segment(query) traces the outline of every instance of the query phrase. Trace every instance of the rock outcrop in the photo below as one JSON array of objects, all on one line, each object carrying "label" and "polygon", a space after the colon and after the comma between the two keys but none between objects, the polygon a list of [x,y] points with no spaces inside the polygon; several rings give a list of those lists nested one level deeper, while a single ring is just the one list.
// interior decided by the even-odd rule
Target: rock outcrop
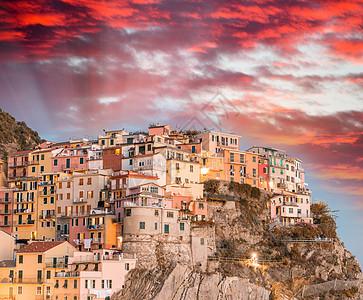
[{"label": "rock outcrop", "polygon": [[[183,243],[183,251],[175,251],[176,244],[168,245],[167,240],[159,239],[158,243],[143,244],[144,253],[138,253],[140,260],[136,269],[130,272],[124,289],[113,295],[113,300],[130,299],[176,299],[296,299],[359,299],[363,297],[362,284],[362,274],[359,264],[352,254],[346,250],[334,233],[324,232],[328,227],[330,231],[333,226],[318,226],[300,225],[284,228],[270,228],[268,218],[268,201],[271,194],[246,185],[212,181],[205,184],[205,191],[213,195],[208,203],[208,213],[213,222],[208,231],[207,241],[210,245],[205,270],[198,264],[193,264],[191,248],[189,252]],[[333,234],[334,238],[321,241],[309,238],[321,233]],[[295,238],[307,239],[307,242],[285,241],[278,237],[291,235]],[[258,255],[258,264],[253,264],[250,258],[253,252]],[[129,249],[137,249],[132,247],[128,244]]]}]

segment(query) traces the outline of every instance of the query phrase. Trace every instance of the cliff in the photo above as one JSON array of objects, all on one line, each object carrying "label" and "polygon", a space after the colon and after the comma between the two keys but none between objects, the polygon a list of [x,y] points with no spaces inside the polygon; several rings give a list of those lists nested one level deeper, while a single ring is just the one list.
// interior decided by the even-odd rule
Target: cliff
[{"label": "cliff", "polygon": [[38,144],[42,142],[42,140],[36,131],[34,131],[27,126],[25,122],[16,121],[14,117],[0,109],[0,159],[6,160],[9,153],[22,150],[27,150],[32,148]]},{"label": "cliff", "polygon": [[[352,254],[346,250],[336,235],[334,217],[324,203],[317,203],[312,209],[316,216],[316,226],[300,225],[285,227],[271,227],[268,218],[269,213],[268,200],[273,195],[247,185],[215,181],[207,181],[204,188],[208,195],[208,213],[213,222],[195,223],[194,227],[204,226],[208,247],[208,255],[205,268],[203,263],[195,263],[193,249],[187,249],[187,244],[182,244],[183,251],[178,250],[178,245],[160,237],[145,243],[140,248],[127,246],[137,252],[140,259],[136,268],[129,273],[124,289],[113,295],[112,299],[234,299],[358,299],[363,296],[361,280],[362,276],[360,266]],[[257,263],[250,259],[254,252],[258,258]],[[316,236],[323,235],[328,239],[315,240]],[[135,240],[135,245],[140,243]]]}]

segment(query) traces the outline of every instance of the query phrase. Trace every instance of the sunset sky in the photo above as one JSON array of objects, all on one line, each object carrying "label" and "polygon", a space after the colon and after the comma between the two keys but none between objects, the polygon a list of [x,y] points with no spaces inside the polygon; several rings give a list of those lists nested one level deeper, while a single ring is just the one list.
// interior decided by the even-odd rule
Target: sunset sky
[{"label": "sunset sky", "polygon": [[129,2],[119,1],[81,0],[25,1],[0,2],[0,107],[39,132],[42,138],[57,141],[83,137],[94,138],[105,129],[145,130],[150,123],[168,123],[180,129],[203,128],[239,133],[242,137],[242,150],[254,145],[274,146],[302,159],[313,197],[327,201],[332,209],[339,209],[339,233],[346,246],[363,262],[363,69],[363,1],[295,0],[213,1],[157,1],[137,0]]}]

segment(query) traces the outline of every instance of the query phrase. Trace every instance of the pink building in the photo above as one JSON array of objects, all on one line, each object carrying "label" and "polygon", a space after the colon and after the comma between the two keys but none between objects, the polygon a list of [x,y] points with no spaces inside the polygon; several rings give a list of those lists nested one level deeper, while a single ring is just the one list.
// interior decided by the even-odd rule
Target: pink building
[{"label": "pink building", "polygon": [[149,127],[149,131],[148,133],[150,136],[155,135],[169,135],[172,131],[172,129],[170,125],[162,125],[158,124]]},{"label": "pink building", "polygon": [[261,156],[259,156],[258,161],[258,169],[259,183],[258,187],[265,190],[268,190],[269,186],[268,179],[268,159],[265,158]]},{"label": "pink building", "polygon": [[310,210],[311,201],[311,197],[309,193],[299,194],[284,192],[284,194],[280,194],[276,195],[270,199],[270,205],[271,221],[276,224],[286,225],[290,225],[302,222],[313,224],[313,219]]},{"label": "pink building", "polygon": [[115,214],[111,212],[93,209],[89,215],[72,217],[69,220],[69,242],[79,250],[82,251],[89,251],[97,249],[116,248],[116,238],[117,234],[116,231]]},{"label": "pink building", "polygon": [[[110,299],[112,294],[120,290],[124,287],[125,277],[129,271],[135,268],[137,260],[133,255],[120,254],[114,249],[103,249],[90,252],[75,252],[73,257],[69,257],[68,271],[64,272],[57,272],[55,278],[57,287],[64,287],[68,285],[68,282],[77,281],[78,294],[79,300],[94,299],[92,300]],[[59,295],[67,295],[65,289],[57,291]],[[68,287],[73,289],[73,285]]]},{"label": "pink building", "polygon": [[9,189],[4,187],[0,187],[0,229],[10,234],[11,234],[12,230],[13,210],[13,189]]},{"label": "pink building", "polygon": [[52,158],[52,172],[62,172],[74,170],[87,169],[87,159],[88,153],[87,149],[79,148],[64,148]]}]

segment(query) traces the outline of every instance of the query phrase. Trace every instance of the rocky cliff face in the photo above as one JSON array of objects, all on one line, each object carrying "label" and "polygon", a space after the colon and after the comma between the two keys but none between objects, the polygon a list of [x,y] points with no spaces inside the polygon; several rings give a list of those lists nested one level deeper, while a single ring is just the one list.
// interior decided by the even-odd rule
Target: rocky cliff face
[{"label": "rocky cliff face", "polygon": [[25,150],[30,149],[41,142],[43,140],[39,137],[38,133],[29,128],[24,122],[19,122],[14,119],[10,114],[5,112],[0,109],[0,158],[6,160],[7,154],[20,150]]},{"label": "rocky cliff face", "polygon": [[[362,276],[359,264],[351,253],[347,251],[331,229],[329,216],[318,220],[321,224],[314,226],[305,225],[283,228],[270,228],[268,220],[268,200],[271,195],[249,186],[236,183],[222,183],[212,181],[205,183],[205,190],[214,195],[208,203],[208,214],[215,221],[213,226],[214,234],[210,236],[214,241],[215,248],[209,254],[206,270],[201,270],[199,265],[194,265],[186,250],[183,255],[175,256],[175,245],[169,247],[168,243],[161,243],[145,256],[141,258],[138,267],[130,272],[124,289],[113,295],[113,299],[254,299],[358,299],[363,296],[361,280]],[[333,239],[324,241],[315,241],[311,238],[322,233]],[[218,200],[218,195],[234,196],[234,201]],[[250,258],[254,252],[258,257],[257,264],[253,264]],[[301,242],[296,240],[306,240]]]}]

